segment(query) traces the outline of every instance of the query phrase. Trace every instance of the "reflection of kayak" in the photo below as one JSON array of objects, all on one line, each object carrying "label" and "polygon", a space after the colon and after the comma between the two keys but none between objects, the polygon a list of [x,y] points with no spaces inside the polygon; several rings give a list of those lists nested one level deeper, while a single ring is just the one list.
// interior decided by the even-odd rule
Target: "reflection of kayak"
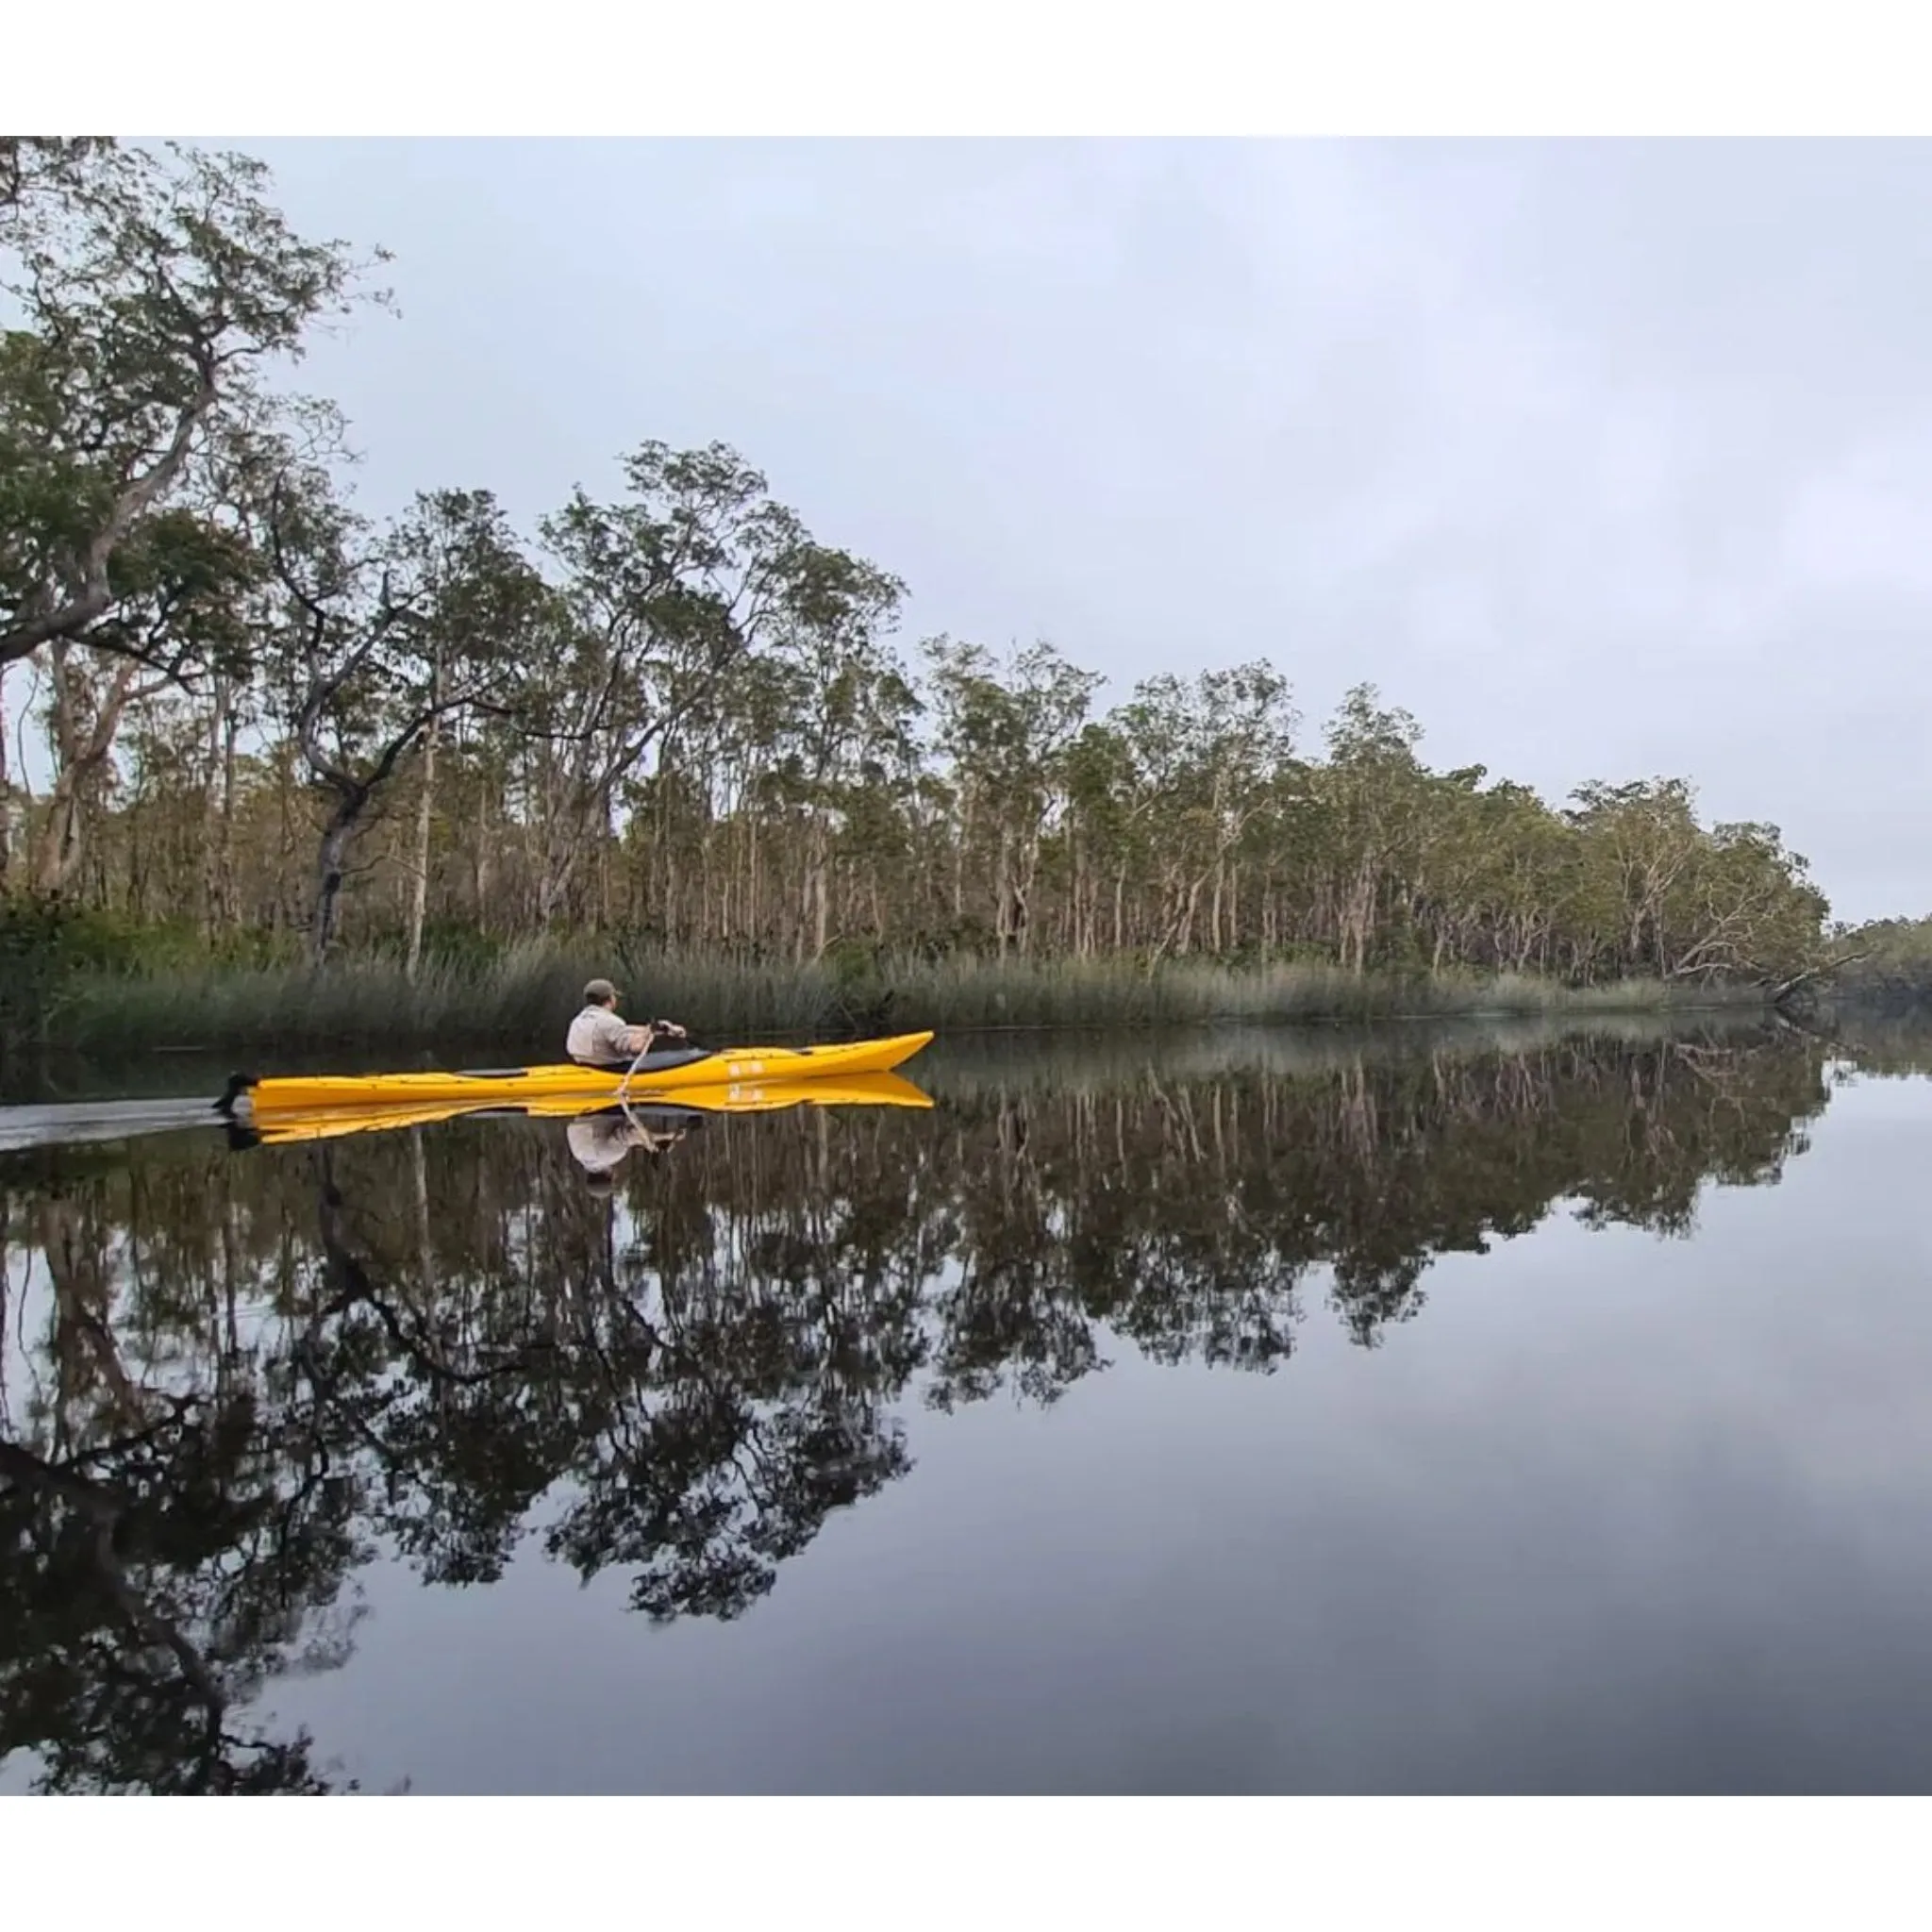
[{"label": "reflection of kayak", "polygon": [[934,1037],[929,1030],[872,1041],[809,1047],[670,1048],[651,1054],[629,1074],[564,1063],[506,1070],[258,1079],[237,1074],[216,1106],[225,1114],[260,1119],[271,1112],[368,1106],[477,1104],[501,1107],[536,1099],[613,1100],[621,1090],[638,1097],[753,1083],[811,1081],[891,1071],[921,1050]]},{"label": "reflection of kayak", "polygon": [[[522,1099],[273,1109],[236,1131],[247,1144],[279,1144],[426,1125],[458,1119],[510,1116],[570,1120],[617,1110],[610,1095],[576,1095]],[[911,1082],[889,1072],[839,1078],[748,1082],[679,1091],[674,1103],[653,1098],[630,1099],[623,1110],[647,1126],[674,1131],[712,1114],[767,1112],[806,1105],[824,1107],[873,1106],[930,1109],[932,1099]]]}]

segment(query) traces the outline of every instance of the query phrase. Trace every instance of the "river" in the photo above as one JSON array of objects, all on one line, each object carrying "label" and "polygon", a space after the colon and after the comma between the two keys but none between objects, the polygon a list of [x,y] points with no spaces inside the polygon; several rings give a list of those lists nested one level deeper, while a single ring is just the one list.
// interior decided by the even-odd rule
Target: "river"
[{"label": "river", "polygon": [[594,1183],[561,1122],[498,1117],[239,1149],[205,1117],[214,1067],[152,1065],[124,1108],[108,1074],[0,1118],[0,1790],[1188,1792],[1898,1791],[1932,1781],[1932,1036],[1830,1042],[1758,1024],[1659,1030],[1633,1022],[1571,1036],[1538,1025],[945,1041],[908,1068],[934,1105],[806,1108],[675,1125]]}]

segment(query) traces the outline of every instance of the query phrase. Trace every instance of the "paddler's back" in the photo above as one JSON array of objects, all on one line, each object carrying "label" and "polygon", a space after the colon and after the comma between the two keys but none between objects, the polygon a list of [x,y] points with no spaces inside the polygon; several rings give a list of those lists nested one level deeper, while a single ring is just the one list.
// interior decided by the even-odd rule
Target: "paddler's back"
[{"label": "paddler's back", "polygon": [[631,1057],[629,1046],[631,1031],[611,1008],[587,1004],[572,1021],[566,1039],[566,1053],[570,1058],[583,1064],[606,1065],[625,1063]]}]

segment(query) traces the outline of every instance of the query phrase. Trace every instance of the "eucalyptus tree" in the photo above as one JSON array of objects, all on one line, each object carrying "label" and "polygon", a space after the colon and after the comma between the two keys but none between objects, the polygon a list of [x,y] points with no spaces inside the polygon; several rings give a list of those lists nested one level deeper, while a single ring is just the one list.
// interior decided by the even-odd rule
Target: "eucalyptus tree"
[{"label": "eucalyptus tree", "polygon": [[841,843],[850,842],[847,857],[867,866],[874,920],[885,916],[877,868],[902,850],[897,817],[918,761],[914,733],[923,706],[903,667],[862,610],[846,626],[796,633],[774,665],[785,708],[767,796],[800,830],[793,950],[798,958],[821,957],[833,937],[833,868]]},{"label": "eucalyptus tree", "polygon": [[[1162,909],[1153,956],[1191,951],[1199,935],[1218,954],[1232,933],[1231,902],[1238,903],[1239,884],[1230,866],[1235,851],[1274,798],[1273,784],[1291,756],[1296,718],[1286,681],[1266,662],[1255,661],[1182,679],[1171,674],[1142,681],[1114,721],[1133,758],[1132,786],[1139,791],[1138,815],[1158,820],[1157,861]],[[1202,917],[1203,891],[1210,893],[1207,915]]]},{"label": "eucalyptus tree", "polygon": [[1603,914],[1620,921],[1621,930],[1603,932],[1598,941],[1624,965],[1665,973],[1676,935],[1671,918],[1674,891],[1694,865],[1704,838],[1695,817],[1690,786],[1680,778],[1614,784],[1592,782],[1577,789],[1567,817],[1587,835],[1593,877]]},{"label": "eucalyptus tree", "polygon": [[[169,144],[159,152],[110,142],[39,143],[9,137],[0,146],[0,285],[20,313],[0,360],[0,663],[19,660],[56,640],[160,663],[141,626],[117,620],[123,558],[142,546],[190,479],[193,456],[230,421],[260,410],[275,368],[298,358],[312,328],[350,310],[362,266],[343,242],[303,240],[265,196],[269,171],[251,158]],[[165,541],[135,574],[138,582],[167,558]]]},{"label": "eucalyptus tree", "polygon": [[[375,531],[313,471],[286,473],[272,489],[264,532],[281,604],[270,643],[287,729],[327,808],[319,835],[310,942],[315,960],[325,959],[339,936],[341,896],[356,836],[409,756],[432,744],[440,719],[506,700],[521,689],[551,608],[548,592],[489,491],[444,491],[424,494],[388,530]],[[421,938],[420,916],[411,935],[411,959]]]},{"label": "eucalyptus tree", "polygon": [[1384,929],[1381,916],[1415,861],[1424,774],[1415,750],[1422,732],[1414,718],[1404,709],[1383,708],[1375,687],[1361,683],[1350,690],[1326,728],[1327,758],[1316,789],[1324,823],[1327,859],[1324,893],[1340,964],[1358,974],[1367,970],[1376,938]]},{"label": "eucalyptus tree", "polygon": [[900,586],[874,566],[814,540],[795,512],[771,498],[765,477],[723,443],[681,453],[653,441],[641,445],[623,464],[627,493],[617,504],[597,503],[582,489],[541,525],[541,545],[558,584],[568,620],[558,653],[539,669],[524,698],[526,727],[539,745],[537,803],[544,831],[538,914],[546,923],[570,908],[585,855],[608,840],[619,782],[658,758],[684,723],[712,702],[726,677],[743,658],[801,634],[877,627],[896,607]]},{"label": "eucalyptus tree", "polygon": [[1043,840],[1060,820],[1066,805],[1067,756],[1084,724],[1100,677],[1073,664],[1043,641],[1016,652],[1005,665],[984,647],[941,637],[927,641],[938,746],[947,762],[957,808],[952,910],[956,921],[964,918],[969,873],[977,864],[991,885],[992,928],[999,952],[1030,950],[1030,903]]},{"label": "eucalyptus tree", "polygon": [[0,138],[0,297],[15,313],[0,336],[0,668],[47,655],[49,680],[46,724],[55,786],[30,866],[30,884],[56,892],[72,880],[89,797],[100,795],[123,718],[171,682],[233,672],[234,629],[225,605],[246,583],[251,560],[208,498],[207,459],[232,428],[289,409],[275,383],[313,332],[354,308],[364,267],[344,242],[302,238],[268,198],[268,170],[249,157],[187,147]]}]

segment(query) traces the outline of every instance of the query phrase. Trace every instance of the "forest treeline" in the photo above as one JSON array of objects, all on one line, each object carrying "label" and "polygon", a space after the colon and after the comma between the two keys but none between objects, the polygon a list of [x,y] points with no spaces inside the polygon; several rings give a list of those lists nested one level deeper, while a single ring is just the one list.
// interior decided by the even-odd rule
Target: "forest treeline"
[{"label": "forest treeline", "polygon": [[1828,1018],[1835,1009],[1847,1008],[1859,1014],[1902,1016],[1919,1013],[1932,1005],[1932,918],[1878,920],[1837,931],[1835,952],[1841,963],[1813,989],[1807,987],[1803,1005]]},{"label": "forest treeline", "polygon": [[1416,1040],[1369,1056],[1332,1038],[1271,1072],[1149,1074],[1138,1056],[1099,1078],[974,1063],[934,1111],[815,1108],[698,1127],[657,1156],[633,1153],[608,1193],[588,1187],[560,1122],[482,1121],[230,1155],[213,1135],[0,1156],[0,1755],[32,1753],[51,1790],[315,1790],[326,1779],[307,1740],[268,1729],[250,1707],[279,1673],[345,1665],[358,1641],[361,1572],[384,1551],[435,1586],[487,1587],[521,1557],[623,1578],[628,1607],[650,1620],[750,1615],[828,1520],[906,1475],[937,1418],[991,1398],[1050,1404],[1124,1356],[1232,1373],[1290,1373],[1310,1316],[1337,1322],[1364,1348],[1424,1310],[1437,1258],[1479,1254],[1561,1211],[1589,1225],[1688,1235],[1708,1187],[1774,1184],[1830,1100],[1831,1058],[1795,1031],[1751,1032],[1547,1041],[1502,1054],[1446,1050]]},{"label": "forest treeline", "polygon": [[[1105,707],[1098,674],[1046,643],[999,652],[962,639],[900,637],[907,589],[888,568],[820,538],[733,449],[634,445],[609,491],[580,488],[524,530],[476,479],[439,479],[386,521],[357,508],[339,413],[292,387],[302,351],[324,330],[380,309],[379,254],[296,234],[252,159],[190,148],[6,138],[0,157],[0,890],[28,944],[53,909],[99,932],[170,932],[195,958],[327,960],[341,950],[454,958],[541,932],[621,932],[669,949],[805,962],[854,946],[878,955],[1321,960],[1344,972],[1535,973],[1584,987],[1623,979],[1782,983],[1822,958],[1827,903],[1771,824],[1704,824],[1683,779],[1587,783],[1560,805],[1477,766],[1431,770],[1414,720],[1365,681],[1312,733],[1265,658],[1150,677]],[[1187,640],[1176,659],[1222,655]]]}]

